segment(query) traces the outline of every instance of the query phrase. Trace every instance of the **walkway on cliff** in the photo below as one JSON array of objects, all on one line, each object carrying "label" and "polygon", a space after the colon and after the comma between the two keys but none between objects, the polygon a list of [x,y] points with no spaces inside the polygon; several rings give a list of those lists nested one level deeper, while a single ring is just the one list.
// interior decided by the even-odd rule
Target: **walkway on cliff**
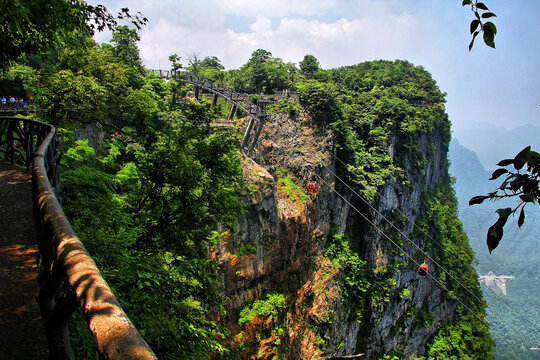
[{"label": "walkway on cliff", "polygon": [[31,174],[21,167],[0,162],[0,360],[9,359],[48,359],[48,350],[39,309],[34,297],[38,289],[36,259],[37,248],[36,241],[36,233],[32,207]]}]

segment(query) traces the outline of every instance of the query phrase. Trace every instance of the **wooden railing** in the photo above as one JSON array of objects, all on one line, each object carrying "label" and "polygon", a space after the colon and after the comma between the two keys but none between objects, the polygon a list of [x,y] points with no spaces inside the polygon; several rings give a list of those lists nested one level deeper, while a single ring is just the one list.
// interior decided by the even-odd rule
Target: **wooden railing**
[{"label": "wooden railing", "polygon": [[35,218],[38,232],[39,265],[40,265],[38,300],[44,322],[51,359],[75,359],[69,342],[68,323],[74,311],[79,308],[82,312],[96,343],[99,359],[156,359],[156,357],[121,308],[111,290],[101,275],[96,265],[76,235],[65,216],[56,196],[59,183],[58,179],[55,129],[51,125],[31,120],[16,118],[0,118],[0,155],[5,155],[3,161],[22,164],[28,168],[32,164],[32,182]]}]

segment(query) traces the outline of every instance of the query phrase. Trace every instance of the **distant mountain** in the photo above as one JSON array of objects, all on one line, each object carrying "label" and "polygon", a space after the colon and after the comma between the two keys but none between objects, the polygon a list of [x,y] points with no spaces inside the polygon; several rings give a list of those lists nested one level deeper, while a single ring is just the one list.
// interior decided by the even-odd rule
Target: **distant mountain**
[{"label": "distant mountain", "polygon": [[[477,272],[482,276],[492,271],[497,275],[516,276],[513,280],[507,281],[507,297],[496,289],[482,286],[488,306],[487,319],[491,327],[491,334],[496,342],[498,351],[495,355],[498,360],[539,359],[539,354],[528,350],[532,347],[540,347],[540,308],[540,289],[537,284],[540,279],[540,205],[532,206],[528,205],[526,209],[527,218],[521,229],[517,226],[517,217],[510,217],[504,229],[504,235],[499,247],[489,254],[486,244],[487,229],[498,219],[495,209],[506,207],[514,207],[518,205],[517,201],[512,199],[469,206],[468,201],[472,196],[486,194],[499,186],[503,178],[489,182],[491,171],[485,170],[476,153],[464,147],[454,138],[450,145],[450,173],[456,178],[455,186],[459,207],[459,217],[462,222],[478,261]],[[499,147],[499,143],[494,142],[486,146],[485,154]],[[511,151],[509,156],[504,154],[500,159],[513,156]],[[537,129],[530,127],[531,132]],[[518,148],[513,155],[522,149]]]},{"label": "distant mountain", "polygon": [[460,144],[468,149],[474,151],[485,168],[489,170],[493,170],[501,159],[513,157],[526,146],[531,145],[533,149],[540,150],[540,126],[526,125],[515,128],[509,130],[505,128],[495,126],[485,123],[479,123],[468,128],[454,131],[454,137],[459,140]]},{"label": "distant mountain", "polygon": [[449,152],[451,165],[449,171],[455,177],[460,186],[456,186],[457,196],[464,199],[483,193],[495,186],[489,182],[490,172],[486,171],[475,152],[472,151],[461,145],[459,141],[455,139],[453,139],[450,144]]}]

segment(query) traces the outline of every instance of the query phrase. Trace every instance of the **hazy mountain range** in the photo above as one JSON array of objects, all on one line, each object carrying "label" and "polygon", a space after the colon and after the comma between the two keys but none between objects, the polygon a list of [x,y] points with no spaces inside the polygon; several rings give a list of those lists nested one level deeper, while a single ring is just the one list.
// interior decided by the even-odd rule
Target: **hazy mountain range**
[{"label": "hazy mountain range", "polygon": [[485,123],[476,123],[470,127],[462,130],[455,131],[453,135],[459,142],[464,147],[475,152],[485,169],[492,170],[496,168],[496,164],[502,159],[507,158],[512,158],[521,150],[526,146],[531,145],[533,149],[540,150],[540,126],[526,125],[511,129],[495,126]]},{"label": "hazy mountain range", "polygon": [[[538,283],[540,276],[540,205],[533,206],[528,205],[526,209],[526,220],[521,229],[517,225],[517,216],[510,217],[504,229],[504,235],[499,247],[489,254],[486,244],[486,234],[489,226],[497,220],[498,216],[495,212],[497,208],[518,206],[518,202],[513,199],[495,202],[486,202],[480,205],[469,206],[468,201],[472,196],[486,194],[499,186],[503,179],[489,181],[492,172],[485,169],[476,153],[461,145],[461,137],[459,141],[452,140],[450,147],[451,174],[456,178],[455,187],[459,205],[459,217],[462,222],[478,261],[477,272],[481,276],[492,270],[496,275],[508,275],[516,278],[507,282],[507,297],[496,288],[482,287],[488,306],[487,319],[491,326],[491,334],[496,342],[498,351],[495,355],[497,359],[540,359],[540,352],[530,350],[531,347],[540,347],[540,289]],[[520,128],[524,133],[519,134],[517,128],[504,134],[494,130],[467,134],[467,138],[483,155],[485,160],[495,164],[503,158],[514,157],[517,152],[527,145],[540,142],[540,128],[529,126]],[[494,136],[490,142],[488,136]],[[496,140],[504,137],[505,141]],[[532,148],[540,149],[539,145]],[[530,137],[537,136],[537,140]]]}]

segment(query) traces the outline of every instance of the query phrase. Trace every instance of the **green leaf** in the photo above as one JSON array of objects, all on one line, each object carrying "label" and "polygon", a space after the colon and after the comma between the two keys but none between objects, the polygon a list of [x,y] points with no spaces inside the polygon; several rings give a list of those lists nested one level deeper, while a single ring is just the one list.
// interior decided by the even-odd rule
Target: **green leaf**
[{"label": "green leaf", "polygon": [[476,6],[479,10],[480,9],[484,10],[489,11],[489,10],[485,4],[483,3],[477,3]]},{"label": "green leaf", "polygon": [[538,152],[534,151],[529,151],[526,156],[526,160],[530,167],[535,167],[540,164],[540,155]]},{"label": "green leaf", "polygon": [[527,157],[527,154],[530,152],[531,146],[529,145],[518,153],[514,159],[514,160],[519,159],[523,159],[524,161]]},{"label": "green leaf", "polygon": [[533,194],[527,193],[529,194],[524,194],[520,195],[521,200],[523,200],[525,202],[534,202],[536,198],[534,194]]},{"label": "green leaf", "polygon": [[528,177],[527,175],[518,175],[510,182],[510,186],[511,190],[515,192],[516,191],[524,185],[525,185]]},{"label": "green leaf", "polygon": [[470,28],[470,33],[473,34],[473,33],[478,27],[480,23],[480,20],[476,19],[475,19],[471,21]]},{"label": "green leaf", "polygon": [[518,227],[521,227],[523,224],[525,220],[525,218],[524,205],[521,209],[518,221]]},{"label": "green leaf", "polygon": [[488,230],[486,242],[490,253],[497,247],[503,235],[503,226],[501,225],[499,221],[496,222],[496,223],[491,226]]},{"label": "green leaf", "polygon": [[489,197],[487,196],[473,196],[469,201],[469,205],[480,204],[486,199]]},{"label": "green leaf", "polygon": [[470,5],[471,4],[471,0],[463,0],[462,2],[462,6]]},{"label": "green leaf", "polygon": [[488,30],[489,32],[493,34],[493,36],[497,34],[497,29],[494,23],[490,22],[485,22],[483,26],[484,31]]},{"label": "green leaf", "polygon": [[505,220],[503,221],[503,225],[505,224],[510,214],[512,213],[512,209],[508,207],[506,208],[501,208],[496,210],[496,213],[498,213],[500,217],[499,221],[500,220]]},{"label": "green leaf", "polygon": [[525,164],[526,163],[525,159],[517,158],[514,161],[514,167],[516,170],[520,170]]},{"label": "green leaf", "polygon": [[470,52],[473,46],[474,42],[474,41],[476,37],[479,33],[479,31],[475,31],[473,35],[472,39],[469,45],[469,50]]},{"label": "green leaf", "polygon": [[[534,194],[538,190],[539,186],[538,180],[534,180],[528,177],[524,179],[524,183],[522,189],[524,194]],[[534,196],[538,197],[540,194],[540,193],[539,193]]]},{"label": "green leaf", "polygon": [[505,159],[503,160],[502,160],[496,165],[501,166],[506,166],[512,164],[513,164],[514,160],[515,159]]},{"label": "green leaf", "polygon": [[501,208],[496,211],[499,215],[499,219],[488,229],[486,242],[487,242],[488,249],[490,253],[497,247],[503,235],[503,228],[509,216],[512,212],[511,208]]},{"label": "green leaf", "polygon": [[494,48],[495,48],[494,38],[494,34],[489,30],[486,28],[484,28],[484,32],[483,36],[484,42],[487,46]]},{"label": "green leaf", "polygon": [[483,18],[488,18],[495,17],[497,16],[493,13],[490,12],[486,13],[485,13],[480,16]]},{"label": "green leaf", "polygon": [[486,22],[483,26],[483,32],[484,32],[483,36],[485,44],[493,48],[495,48],[494,38],[497,32],[496,26],[491,22]]},{"label": "green leaf", "polygon": [[501,176],[502,175],[509,172],[508,171],[508,170],[503,168],[499,168],[494,171],[490,179],[488,180],[494,180]]},{"label": "green leaf", "polygon": [[528,145],[527,147],[519,152],[514,159],[514,167],[517,170],[521,169],[525,164],[526,163],[527,155],[531,149],[530,145],[529,147]]}]

